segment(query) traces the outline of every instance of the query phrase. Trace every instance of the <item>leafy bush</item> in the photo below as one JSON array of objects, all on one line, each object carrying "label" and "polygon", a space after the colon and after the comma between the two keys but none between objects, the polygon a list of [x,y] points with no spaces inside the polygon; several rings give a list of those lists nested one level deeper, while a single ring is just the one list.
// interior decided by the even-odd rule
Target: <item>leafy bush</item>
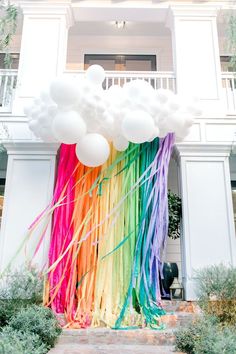
[{"label": "leafy bush", "polygon": [[221,353],[230,354],[236,354],[236,331],[234,327],[230,327],[226,328],[221,326],[217,318],[206,316],[208,317],[203,317],[183,328],[180,328],[176,333],[176,349],[190,354],[217,354]]},{"label": "leafy bush", "polygon": [[42,275],[38,272],[36,268],[27,266],[25,266],[18,269],[10,270],[1,277],[0,284],[0,299],[27,299],[34,303],[38,303],[42,301],[43,291],[43,279]]},{"label": "leafy bush", "polygon": [[41,339],[38,335],[30,333],[23,333],[15,330],[8,326],[6,326],[0,333],[0,353],[3,354],[44,354],[48,352],[47,347],[42,343]]},{"label": "leafy bush", "polygon": [[9,324],[13,329],[18,331],[22,331],[23,333],[28,332],[39,336],[48,349],[49,348],[53,347],[57,338],[60,334],[62,330],[55,316],[51,310],[42,306],[32,305],[25,309],[20,310],[15,316],[10,319]]},{"label": "leafy bush", "polygon": [[14,316],[20,309],[25,308],[26,308],[29,303],[30,302],[19,299],[0,299],[0,328],[1,328],[7,325],[8,321],[12,318],[10,317]]},{"label": "leafy bush", "polygon": [[199,300],[205,300],[213,297],[217,300],[236,299],[236,268],[231,267],[227,267],[222,264],[210,266],[203,268],[196,273],[197,277],[197,291]]},{"label": "leafy bush", "polygon": [[182,206],[180,197],[176,194],[172,192],[169,189],[168,194],[168,203],[169,217],[168,236],[173,239],[176,239],[180,237],[180,224],[182,213]]},{"label": "leafy bush", "polygon": [[0,280],[0,328],[6,325],[8,321],[16,312],[30,304],[36,303],[38,304],[42,302],[43,286],[43,280],[42,276],[38,273],[36,269],[31,267],[24,267],[13,271],[9,271],[2,276]]},{"label": "leafy bush", "polygon": [[216,316],[224,323],[235,324],[236,322],[236,268],[230,267],[229,268],[222,264],[207,267],[202,269],[196,273],[197,277],[197,293],[199,300],[199,304],[205,313]]}]

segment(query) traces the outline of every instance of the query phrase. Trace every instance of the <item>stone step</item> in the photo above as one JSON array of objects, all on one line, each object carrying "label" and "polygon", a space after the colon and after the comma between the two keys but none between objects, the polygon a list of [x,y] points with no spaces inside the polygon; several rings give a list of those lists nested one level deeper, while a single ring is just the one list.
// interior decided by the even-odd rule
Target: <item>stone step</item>
[{"label": "stone step", "polygon": [[166,312],[168,313],[160,318],[160,322],[165,324],[167,328],[178,328],[184,326],[185,326],[190,323],[200,315],[194,313],[180,312],[171,313]]},{"label": "stone step", "polygon": [[86,345],[64,344],[59,345],[59,343],[55,348],[51,349],[48,354],[112,354],[159,354],[157,353],[164,354],[171,354],[173,353],[178,354],[182,354],[179,352],[175,352],[174,346],[166,346],[144,345],[115,345],[111,344],[95,345]]},{"label": "stone step", "polygon": [[163,346],[169,346],[174,345],[175,338],[173,329],[161,330],[140,329],[132,330],[114,330],[106,328],[90,328],[88,329],[80,329],[64,330],[63,333],[58,340],[58,345],[72,344],[87,345],[140,345]]},{"label": "stone step", "polygon": [[172,312],[174,313],[179,312],[183,312],[199,314],[201,311],[196,301],[186,301],[168,300],[162,300],[161,303],[164,310],[168,312]]}]

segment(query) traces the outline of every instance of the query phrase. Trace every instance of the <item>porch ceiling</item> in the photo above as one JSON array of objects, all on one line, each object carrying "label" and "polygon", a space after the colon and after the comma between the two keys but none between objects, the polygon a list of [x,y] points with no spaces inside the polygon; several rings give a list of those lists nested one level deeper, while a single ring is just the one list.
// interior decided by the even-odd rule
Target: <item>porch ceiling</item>
[{"label": "porch ceiling", "polygon": [[[73,1],[73,8],[74,16],[76,21],[109,21],[120,20],[136,22],[165,22],[169,5],[165,0],[161,1],[155,1],[150,2],[148,1],[139,3],[135,1],[118,1],[114,0],[110,1],[93,1],[79,0],[77,1]],[[162,6],[159,5],[162,3]]]},{"label": "porch ceiling", "polygon": [[113,36],[152,36],[159,37],[157,36],[163,37],[171,35],[170,30],[161,23],[135,22],[127,21],[124,29],[118,29],[115,25],[115,21],[102,21],[104,22],[95,21],[91,23],[91,21],[84,21],[82,22],[76,22],[72,28],[71,26],[70,33],[72,35],[82,35],[80,36],[86,35]]}]

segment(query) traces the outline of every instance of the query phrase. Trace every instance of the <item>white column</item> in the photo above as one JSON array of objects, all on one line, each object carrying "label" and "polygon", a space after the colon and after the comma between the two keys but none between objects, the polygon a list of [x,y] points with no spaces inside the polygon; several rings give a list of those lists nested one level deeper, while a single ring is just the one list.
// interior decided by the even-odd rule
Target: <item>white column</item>
[{"label": "white column", "polygon": [[195,300],[195,270],[208,265],[218,264],[222,262],[227,265],[232,265],[236,266],[236,244],[230,177],[229,162],[230,146],[210,145],[183,145],[178,144],[177,148],[179,155],[180,174],[182,194],[183,222],[182,248],[183,274],[183,282],[185,290],[186,300]]},{"label": "white column", "polygon": [[185,96],[194,96],[200,98],[205,115],[215,117],[221,115],[224,111],[222,103],[222,91],[221,74],[220,59],[216,19],[218,10],[216,6],[200,5],[190,5],[171,6],[169,11],[168,24],[172,32],[172,44],[173,56],[177,85],[177,92]]},{"label": "white column", "polygon": [[24,106],[29,103],[31,99],[47,86],[54,77],[60,74],[65,70],[66,64],[67,47],[68,29],[72,23],[71,0],[50,0],[42,2],[35,0],[22,2],[21,6],[23,14],[23,26],[18,75],[17,89],[15,99],[13,105],[13,114],[22,114]]},{"label": "white column", "polygon": [[[0,240],[0,271],[2,271],[13,258],[27,233],[28,228],[37,216],[41,213],[51,200],[53,193],[55,169],[56,157],[58,145],[54,144],[48,144],[40,143],[9,143],[5,144],[8,154],[8,161],[3,213]],[[23,264],[26,260],[31,258],[36,246],[39,241],[39,237],[42,232],[42,225],[32,236],[27,244],[27,248],[23,247],[14,261],[13,265]],[[50,227],[33,262],[40,267],[47,261],[48,245],[50,237]]]}]

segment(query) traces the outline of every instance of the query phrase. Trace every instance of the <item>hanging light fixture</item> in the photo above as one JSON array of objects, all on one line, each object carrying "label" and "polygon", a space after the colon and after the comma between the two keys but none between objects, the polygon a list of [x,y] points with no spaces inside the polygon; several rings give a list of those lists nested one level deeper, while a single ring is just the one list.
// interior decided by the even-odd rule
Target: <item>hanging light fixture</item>
[{"label": "hanging light fixture", "polygon": [[115,24],[118,29],[124,29],[124,28],[126,24],[126,22],[124,21],[116,21]]}]

